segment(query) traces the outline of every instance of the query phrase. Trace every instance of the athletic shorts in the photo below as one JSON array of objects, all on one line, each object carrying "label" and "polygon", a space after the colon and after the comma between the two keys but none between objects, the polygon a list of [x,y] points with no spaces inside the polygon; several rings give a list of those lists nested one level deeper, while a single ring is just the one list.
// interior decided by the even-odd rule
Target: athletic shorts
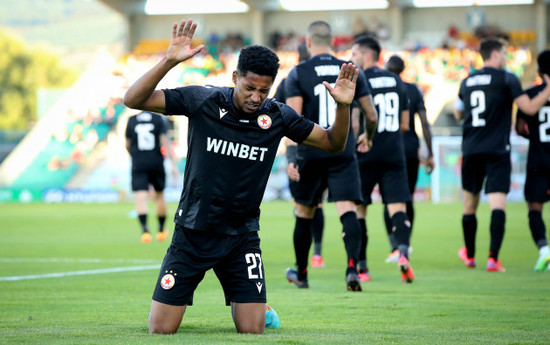
[{"label": "athletic shorts", "polygon": [[486,179],[485,186],[485,194],[494,193],[508,193],[510,189],[511,177],[511,168],[510,153],[502,154],[477,154],[464,156],[462,162],[462,183],[463,189],[475,195],[479,193],[482,189],[484,180]]},{"label": "athletic shorts", "polygon": [[260,247],[260,239],[257,231],[248,232],[237,235],[228,235],[188,229],[176,224],[172,242],[163,261],[153,295],[153,300],[175,306],[192,305],[194,292],[208,270],[213,269],[224,290],[226,306],[231,302],[242,303],[266,303],[266,291],[264,271]]},{"label": "athletic shorts", "polygon": [[140,169],[132,169],[132,191],[148,190],[151,183],[155,191],[163,191],[165,187],[165,183],[166,177],[163,165],[161,168],[155,169],[146,170]]},{"label": "athletic shorts", "polygon": [[294,189],[294,197],[296,202],[303,205],[312,206],[317,206],[319,201],[323,199],[324,190],[328,188],[328,195],[327,199],[329,202],[346,201],[352,201],[359,205],[362,201],[360,193],[360,179],[357,158],[354,156],[338,156],[334,157],[317,159],[300,159],[297,163],[300,175],[300,181],[297,182]]},{"label": "athletic shorts", "polygon": [[526,179],[524,189],[524,193],[526,201],[531,202],[544,203],[550,200],[550,170],[545,171],[538,169],[529,169],[526,175]]},{"label": "athletic shorts", "polygon": [[[298,183],[297,181],[291,180],[289,178],[289,188],[292,198],[295,199],[295,191],[297,187],[296,187]],[[321,204],[323,201],[323,195],[321,194],[318,199],[316,205]]]},{"label": "athletic shorts", "polygon": [[368,205],[372,203],[371,195],[377,183],[379,187],[382,199],[385,204],[398,203],[405,203],[411,201],[411,196],[408,184],[407,172],[405,162],[394,163],[374,162],[361,162],[360,165],[362,195],[364,200],[364,205]]},{"label": "athletic shorts", "polygon": [[407,158],[406,162],[408,181],[409,188],[411,196],[414,194],[418,178],[418,173],[420,162],[418,158]]}]

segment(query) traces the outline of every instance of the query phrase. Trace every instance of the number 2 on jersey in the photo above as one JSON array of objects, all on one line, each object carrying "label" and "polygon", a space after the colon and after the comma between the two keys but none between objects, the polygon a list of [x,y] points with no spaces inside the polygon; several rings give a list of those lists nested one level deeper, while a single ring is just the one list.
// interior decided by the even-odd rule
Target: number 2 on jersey
[{"label": "number 2 on jersey", "polygon": [[471,93],[470,97],[470,101],[472,108],[471,112],[472,116],[472,127],[484,127],[486,123],[485,119],[481,117],[481,114],[485,112],[486,109],[485,94],[482,90],[476,90]]},{"label": "number 2 on jersey", "polygon": [[540,109],[538,114],[539,118],[540,125],[539,126],[539,133],[540,141],[544,143],[549,142],[550,142],[550,106],[545,106]]}]

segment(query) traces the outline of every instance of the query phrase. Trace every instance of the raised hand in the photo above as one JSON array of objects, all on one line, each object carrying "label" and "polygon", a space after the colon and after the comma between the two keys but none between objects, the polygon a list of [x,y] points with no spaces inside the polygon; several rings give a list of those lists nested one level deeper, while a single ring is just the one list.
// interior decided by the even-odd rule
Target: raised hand
[{"label": "raised hand", "polygon": [[355,93],[355,88],[359,72],[358,68],[352,63],[344,63],[341,68],[340,73],[336,81],[334,88],[330,86],[330,84],[325,81],[323,83],[338,105],[350,105],[354,99]]},{"label": "raised hand", "polygon": [[197,54],[203,49],[204,45],[200,45],[194,48],[191,48],[192,41],[197,25],[191,18],[187,20],[183,19],[180,23],[178,29],[178,24],[176,21],[173,25],[172,39],[166,55],[167,59],[174,61],[178,63],[186,60]]}]

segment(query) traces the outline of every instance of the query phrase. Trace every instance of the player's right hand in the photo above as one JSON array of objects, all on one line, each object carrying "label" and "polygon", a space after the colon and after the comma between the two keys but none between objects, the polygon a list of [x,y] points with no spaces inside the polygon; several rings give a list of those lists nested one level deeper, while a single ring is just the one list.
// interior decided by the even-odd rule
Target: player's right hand
[{"label": "player's right hand", "polygon": [[298,182],[300,180],[300,176],[298,168],[294,163],[289,163],[287,167],[287,173],[289,177],[290,180]]},{"label": "player's right hand", "polygon": [[367,152],[371,149],[372,145],[372,140],[367,139],[366,134],[367,133],[363,133],[361,134],[360,134],[357,140],[357,151],[362,153],[366,153]]},{"label": "player's right hand", "polygon": [[204,45],[200,45],[194,48],[191,48],[192,41],[197,25],[190,17],[188,20],[182,19],[178,29],[178,24],[176,21],[173,25],[172,39],[166,55],[167,59],[178,63],[186,60],[198,54],[204,47]]}]

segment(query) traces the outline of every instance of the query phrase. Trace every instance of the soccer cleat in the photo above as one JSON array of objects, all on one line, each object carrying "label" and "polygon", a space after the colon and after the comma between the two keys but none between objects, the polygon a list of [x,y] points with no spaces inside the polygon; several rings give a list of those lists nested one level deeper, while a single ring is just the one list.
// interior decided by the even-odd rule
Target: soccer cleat
[{"label": "soccer cleat", "polygon": [[146,243],[150,243],[152,241],[152,237],[150,233],[148,232],[143,232],[141,238],[141,242]]},{"label": "soccer cleat", "polygon": [[362,289],[360,283],[360,279],[357,273],[355,272],[348,272],[346,276],[347,290],[350,291],[362,291]]},{"label": "soccer cleat", "polygon": [[279,318],[277,314],[270,306],[266,304],[266,313],[265,324],[265,328],[280,328],[280,322]]},{"label": "soccer cleat", "polygon": [[550,269],[550,255],[542,255],[544,256],[540,256],[536,263],[535,268],[534,266],[534,271],[538,272],[542,272],[548,269]]},{"label": "soccer cleat", "polygon": [[286,277],[289,282],[290,283],[294,283],[299,288],[309,288],[308,282],[307,278],[306,278],[302,280],[298,280],[298,273],[295,269],[291,268],[288,268],[286,272]]},{"label": "soccer cleat", "polygon": [[467,251],[466,247],[462,247],[460,249],[459,248],[458,257],[463,261],[467,268],[475,268],[476,266],[475,259],[473,258],[468,258],[467,255]]},{"label": "soccer cleat", "polygon": [[370,282],[371,280],[371,278],[368,270],[364,269],[366,270],[360,270],[360,272],[358,274],[359,280],[362,282]]},{"label": "soccer cleat", "polygon": [[168,233],[165,229],[164,231],[158,232],[156,236],[157,241],[165,241],[168,235]]},{"label": "soccer cleat", "polygon": [[320,255],[313,255],[311,259],[311,266],[314,268],[321,268],[325,267],[322,256]]},{"label": "soccer cleat", "polygon": [[414,281],[415,277],[411,266],[410,263],[407,258],[403,255],[400,256],[400,257],[397,265],[401,272],[402,281],[404,282],[411,283]]},{"label": "soccer cleat", "polygon": [[397,250],[392,251],[388,256],[385,261],[387,263],[397,263],[399,259],[399,254],[400,256],[399,250],[395,249]]},{"label": "soccer cleat", "polygon": [[500,260],[495,261],[493,258],[489,258],[487,264],[487,271],[490,272],[505,272],[505,268],[503,268]]}]

